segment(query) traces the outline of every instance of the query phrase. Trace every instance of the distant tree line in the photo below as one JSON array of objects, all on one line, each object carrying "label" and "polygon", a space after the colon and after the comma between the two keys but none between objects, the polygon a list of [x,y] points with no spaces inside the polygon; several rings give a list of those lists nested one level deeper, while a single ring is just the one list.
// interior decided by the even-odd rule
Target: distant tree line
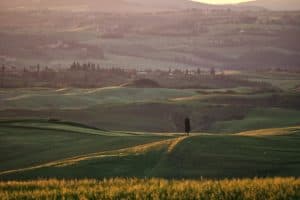
[{"label": "distant tree line", "polygon": [[39,64],[32,66],[22,68],[18,68],[10,66],[2,65],[0,73],[0,83],[2,88],[9,87],[30,87],[35,86],[44,87],[98,87],[122,85],[131,81],[134,80],[146,78],[157,82],[159,86],[170,88],[216,88],[223,87],[246,86],[254,86],[265,87],[266,83],[262,82],[249,81],[235,76],[226,75],[222,70],[216,70],[215,68],[205,69],[198,68],[188,69],[151,69],[151,68],[142,70],[134,68],[109,67],[91,62],[82,63],[75,61],[67,68],[61,69],[54,69]]}]

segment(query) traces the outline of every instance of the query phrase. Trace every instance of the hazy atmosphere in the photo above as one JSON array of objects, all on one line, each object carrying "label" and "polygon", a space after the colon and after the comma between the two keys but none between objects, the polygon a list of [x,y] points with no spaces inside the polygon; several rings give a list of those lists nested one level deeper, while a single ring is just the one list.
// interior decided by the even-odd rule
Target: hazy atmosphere
[{"label": "hazy atmosphere", "polygon": [[0,5],[0,200],[23,199],[194,199],[230,200],[237,199],[300,200],[300,31],[300,0],[257,0],[253,1],[225,0],[204,0],[198,1],[176,0],[1,0]]},{"label": "hazy atmosphere", "polygon": [[233,4],[237,3],[246,2],[250,0],[196,0],[194,1],[199,2],[211,4]]}]

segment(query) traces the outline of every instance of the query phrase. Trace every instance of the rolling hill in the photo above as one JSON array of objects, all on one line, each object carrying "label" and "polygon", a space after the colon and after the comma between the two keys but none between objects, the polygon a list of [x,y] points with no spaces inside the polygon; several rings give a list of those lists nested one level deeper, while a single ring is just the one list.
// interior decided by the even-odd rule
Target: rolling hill
[{"label": "rolling hill", "polygon": [[250,133],[230,134],[218,134],[194,133],[188,137],[178,134],[169,134],[112,132],[89,128],[81,125],[64,122],[57,122],[33,120],[5,121],[0,122],[1,155],[0,180],[13,180],[40,178],[99,178],[122,177],[159,177],[171,179],[176,178],[218,178],[271,177],[280,176],[284,177],[299,176],[299,126],[274,129],[257,130]]},{"label": "rolling hill", "polygon": [[126,132],[114,132],[97,129],[79,124],[52,120],[17,120],[13,121],[0,121],[0,143],[1,147],[0,156],[0,163],[1,161],[0,171],[16,169],[20,167],[29,167],[33,165],[39,165],[44,163],[67,159],[67,158],[85,154],[90,154],[96,152],[109,151],[116,150],[158,141],[171,138],[169,136],[155,135],[148,135]]}]

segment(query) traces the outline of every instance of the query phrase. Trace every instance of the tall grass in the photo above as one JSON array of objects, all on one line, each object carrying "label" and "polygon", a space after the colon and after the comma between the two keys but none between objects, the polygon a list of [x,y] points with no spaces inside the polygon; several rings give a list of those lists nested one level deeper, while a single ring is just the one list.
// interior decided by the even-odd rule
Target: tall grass
[{"label": "tall grass", "polygon": [[88,199],[101,199],[105,200],[120,199],[152,199],[156,200],[173,199],[183,199],[187,200],[192,199],[215,200],[296,200],[300,199],[300,179],[292,178],[271,178],[261,179],[223,180],[219,181],[209,180],[180,180],[150,179],[140,179],[132,178],[128,179],[114,178],[115,179],[93,180],[58,180],[54,179],[48,180],[38,180],[22,182],[14,181],[0,182],[0,200],[27,199]]}]

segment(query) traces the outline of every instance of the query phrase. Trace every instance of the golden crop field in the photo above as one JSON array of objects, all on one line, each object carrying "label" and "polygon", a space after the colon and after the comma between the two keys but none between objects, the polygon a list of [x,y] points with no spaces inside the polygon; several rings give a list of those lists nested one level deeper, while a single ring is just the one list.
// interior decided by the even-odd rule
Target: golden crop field
[{"label": "golden crop field", "polygon": [[16,181],[0,182],[0,200],[27,199],[81,199],[101,199],[105,200],[122,199],[151,199],[155,200],[174,199],[188,199],[233,200],[296,200],[300,199],[300,179],[294,178],[239,179],[227,180],[183,180],[147,179],[142,179],[132,178],[128,179],[120,178],[96,180],[91,179],[79,180],[59,180],[55,179],[28,181],[21,182]]}]

